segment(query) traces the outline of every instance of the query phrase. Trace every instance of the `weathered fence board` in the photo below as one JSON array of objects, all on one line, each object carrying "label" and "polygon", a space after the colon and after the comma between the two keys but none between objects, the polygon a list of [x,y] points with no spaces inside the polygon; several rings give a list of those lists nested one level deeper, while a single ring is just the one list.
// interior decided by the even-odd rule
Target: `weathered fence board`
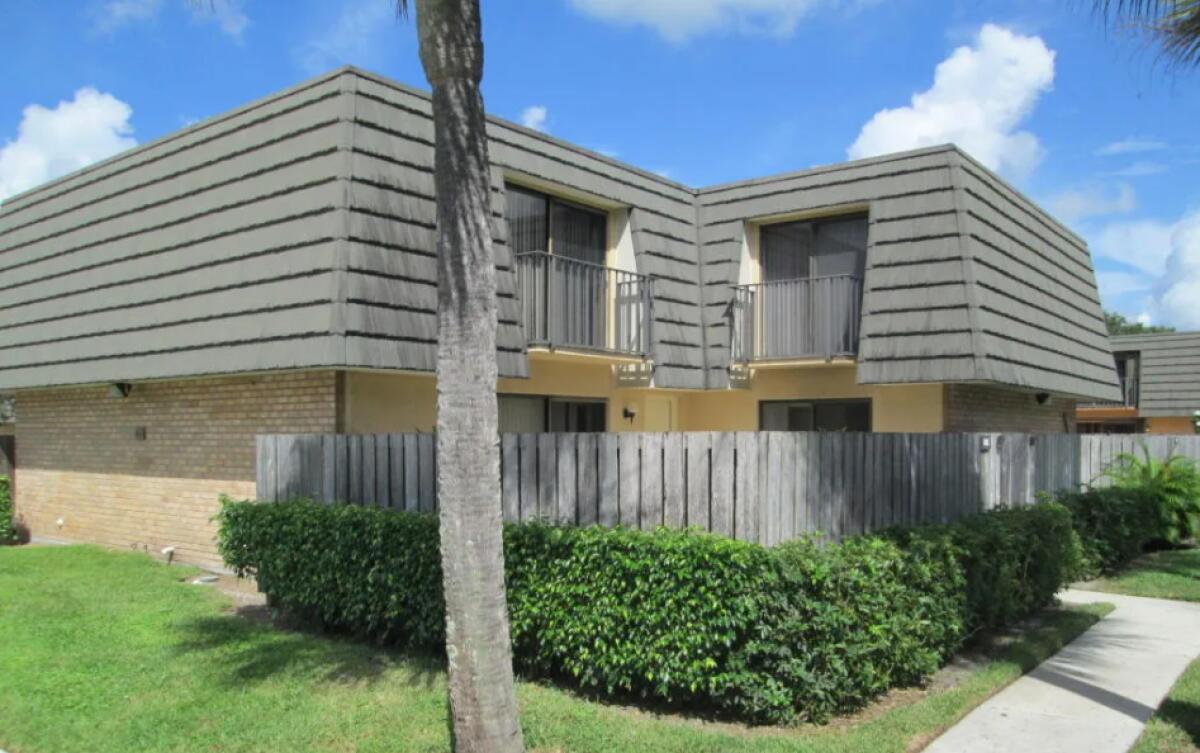
[{"label": "weathered fence board", "polygon": [[[875,434],[759,432],[502,435],[500,439],[502,513],[507,520],[545,519],[567,524],[652,528],[693,526],[769,546],[817,531],[836,539],[895,525],[948,521],[1002,505],[1032,505],[1040,493],[1107,483],[1103,472],[1121,453],[1141,453],[1144,446],[1158,459],[1174,452],[1200,461],[1200,437],[1040,434]],[[435,438],[430,434],[378,435],[262,435],[257,438],[258,498],[272,500],[306,497],[414,511],[436,509]]]}]

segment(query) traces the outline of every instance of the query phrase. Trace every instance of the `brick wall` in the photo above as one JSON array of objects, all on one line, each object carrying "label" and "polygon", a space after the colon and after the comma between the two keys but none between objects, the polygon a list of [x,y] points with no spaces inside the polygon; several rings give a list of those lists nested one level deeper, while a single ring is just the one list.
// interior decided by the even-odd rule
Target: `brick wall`
[{"label": "brick wall", "polygon": [[1051,396],[1044,404],[1038,404],[1034,393],[996,385],[978,384],[949,384],[944,389],[944,430],[948,432],[1033,432],[1058,433],[1074,431],[1076,400]]},{"label": "brick wall", "polygon": [[[137,384],[127,398],[112,397],[105,386],[22,392],[18,395],[17,439],[21,452],[17,473],[16,517],[35,538],[91,542],[157,554],[166,546],[176,546],[176,560],[210,566],[221,565],[215,549],[215,526],[210,520],[218,508],[219,494],[249,499],[255,492],[255,434],[267,432],[294,433],[335,431],[337,420],[336,372],[301,372],[267,375]],[[138,439],[139,429],[145,428],[145,439]]]}]

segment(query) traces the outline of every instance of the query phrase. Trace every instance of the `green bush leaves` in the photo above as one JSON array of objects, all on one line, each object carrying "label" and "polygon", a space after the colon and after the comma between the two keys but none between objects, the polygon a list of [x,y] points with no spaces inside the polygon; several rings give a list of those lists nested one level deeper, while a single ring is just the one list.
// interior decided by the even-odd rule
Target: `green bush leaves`
[{"label": "green bush leaves", "polygon": [[1071,512],[1073,526],[1080,542],[1081,556],[1077,578],[1092,578],[1114,571],[1141,554],[1146,544],[1163,536],[1160,497],[1146,489],[1113,487],[1061,495],[1059,500]]},{"label": "green bush leaves", "polygon": [[13,510],[10,479],[6,476],[0,474],[0,546],[18,543],[18,537],[12,521]]},{"label": "green bush leaves", "polygon": [[[643,699],[755,722],[819,721],[862,706],[892,687],[921,683],[958,648],[970,630],[1007,623],[1047,603],[1072,571],[1077,554],[1066,508],[1055,504],[983,514],[956,524],[852,539],[837,545],[804,540],[771,549],[695,531],[577,528],[527,523],[504,527],[506,574],[515,664],[526,675],[552,678],[602,696]],[[437,520],[430,515],[304,502],[272,504],[225,501],[220,516],[220,547],[228,565],[241,575],[253,575],[275,603],[326,627],[399,646],[434,651],[443,649],[444,627]]]}]

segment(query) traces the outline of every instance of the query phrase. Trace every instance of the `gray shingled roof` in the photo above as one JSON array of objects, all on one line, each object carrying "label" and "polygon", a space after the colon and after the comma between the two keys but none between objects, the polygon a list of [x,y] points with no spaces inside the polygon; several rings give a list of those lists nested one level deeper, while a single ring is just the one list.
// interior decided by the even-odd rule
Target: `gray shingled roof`
[{"label": "gray shingled roof", "polygon": [[[347,67],[190,127],[6,201],[0,214],[0,389],[289,368],[349,367],[432,371],[436,334],[431,119],[427,93]],[[859,373],[860,383],[983,381],[1106,400],[1119,395],[1086,244],[957,148],[944,146],[697,190],[494,117],[489,122],[500,304],[499,360],[503,375],[528,373],[504,218],[504,174],[522,173],[629,208],[638,271],[655,275],[655,384],[678,389],[728,386],[729,340],[726,314],[747,221],[780,213],[860,205],[870,208],[870,228]]]},{"label": "gray shingled roof", "polygon": [[1116,336],[1110,338],[1113,352],[1136,351],[1141,354],[1139,381],[1139,415],[1151,417],[1172,416],[1189,416],[1200,409],[1200,332],[1169,333]]}]

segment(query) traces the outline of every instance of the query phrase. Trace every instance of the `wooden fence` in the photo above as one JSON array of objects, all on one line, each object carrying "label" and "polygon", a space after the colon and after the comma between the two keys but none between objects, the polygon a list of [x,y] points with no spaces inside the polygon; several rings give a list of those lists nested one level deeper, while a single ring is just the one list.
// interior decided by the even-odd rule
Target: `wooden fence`
[{"label": "wooden fence", "polygon": [[[896,525],[947,521],[1002,505],[1034,503],[1038,494],[1103,482],[1102,473],[1119,453],[1136,451],[1143,442],[1157,458],[1173,452],[1200,460],[1200,437],[1043,434],[903,434],[758,432],[700,433],[508,434],[501,436],[502,505],[506,520],[542,518],[570,524],[624,525],[643,528],[692,526],[769,545],[815,531],[838,538]],[[429,434],[387,434],[383,435],[265,435],[258,437],[258,497],[270,501],[303,497],[409,510],[434,510],[436,502],[435,438]]]}]

